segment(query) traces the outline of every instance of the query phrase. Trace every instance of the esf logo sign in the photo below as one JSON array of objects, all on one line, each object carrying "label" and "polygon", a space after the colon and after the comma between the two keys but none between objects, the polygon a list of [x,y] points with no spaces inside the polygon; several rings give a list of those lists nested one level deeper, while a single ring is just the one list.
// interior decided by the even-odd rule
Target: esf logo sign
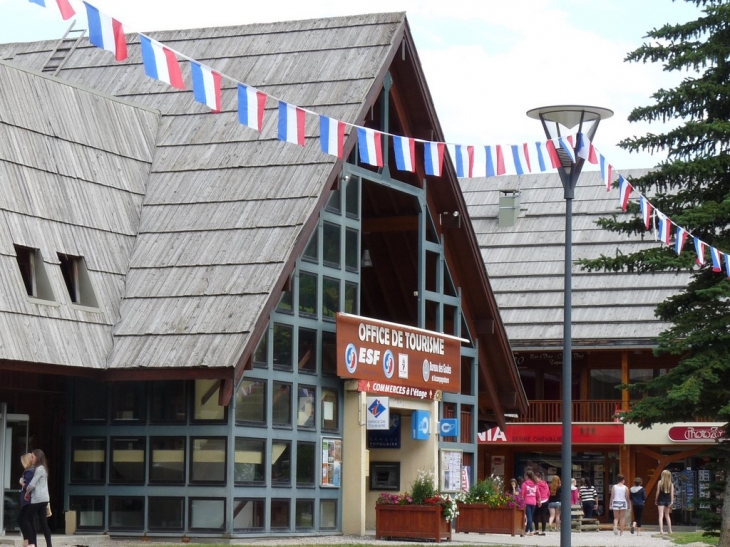
[{"label": "esf logo sign", "polygon": [[[380,363],[381,351],[363,347],[357,348],[354,344],[350,343],[346,347],[344,356],[346,367],[349,373],[353,374],[356,370],[359,363],[370,365],[377,365]],[[393,354],[390,350],[386,350],[384,355],[383,364],[384,372],[387,378],[391,378],[395,370],[395,360]]]}]

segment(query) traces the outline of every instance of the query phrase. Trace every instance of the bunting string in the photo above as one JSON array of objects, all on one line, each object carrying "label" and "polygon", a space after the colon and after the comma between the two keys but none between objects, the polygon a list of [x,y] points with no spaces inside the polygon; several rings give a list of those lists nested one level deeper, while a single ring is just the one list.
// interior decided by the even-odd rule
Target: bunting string
[{"label": "bunting string", "polygon": [[[221,88],[223,79],[232,82],[237,88],[239,124],[261,133],[266,103],[270,99],[278,105],[277,139],[301,146],[305,146],[305,128],[307,116],[319,118],[321,151],[342,160],[347,127],[356,132],[360,161],[376,167],[383,167],[383,140],[392,138],[397,170],[416,172],[416,144],[423,148],[423,167],[426,175],[440,177],[443,172],[444,151],[449,150],[459,178],[473,178],[477,164],[487,177],[511,174],[521,175],[555,169],[561,167],[560,152],[574,163],[582,159],[598,166],[607,191],[612,191],[614,173],[617,177],[620,208],[626,212],[634,187],[618,172],[582,133],[531,143],[477,146],[427,140],[397,135],[331,118],[308,109],[291,104],[228,76],[139,32],[143,65],[146,75],[181,90],[187,90],[178,58],[186,59],[191,66],[194,99],[216,113],[222,112]],[[692,238],[696,254],[696,265],[705,266],[706,252],[709,248],[712,272],[722,272],[724,263],[726,275],[730,278],[730,255],[707,244],[672,221],[639,192],[639,206],[645,228],[653,231],[655,239],[670,246],[673,226],[675,235],[674,250],[678,256],[682,251],[688,238]],[[95,47],[114,53],[116,62],[124,61],[128,56],[123,23],[101,11],[85,0],[90,41]],[[65,21],[77,14],[68,0],[28,0],[45,8],[54,3]]]}]

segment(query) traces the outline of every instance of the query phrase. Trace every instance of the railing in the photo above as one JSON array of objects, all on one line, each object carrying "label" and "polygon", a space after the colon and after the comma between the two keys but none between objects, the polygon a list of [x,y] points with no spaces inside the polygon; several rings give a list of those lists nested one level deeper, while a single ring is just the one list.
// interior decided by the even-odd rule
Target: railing
[{"label": "railing", "polygon": [[[621,402],[613,400],[577,400],[572,402],[572,422],[617,422],[616,414],[621,408]],[[519,415],[518,421],[530,423],[562,423],[563,402],[552,400],[530,400],[527,413]]]}]

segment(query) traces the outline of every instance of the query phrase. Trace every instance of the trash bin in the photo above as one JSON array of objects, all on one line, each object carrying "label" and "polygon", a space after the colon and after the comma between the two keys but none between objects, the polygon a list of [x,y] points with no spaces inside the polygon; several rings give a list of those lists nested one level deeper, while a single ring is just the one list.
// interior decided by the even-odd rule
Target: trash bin
[{"label": "trash bin", "polygon": [[77,525],[77,512],[73,510],[65,511],[65,535],[71,535],[75,534],[76,529]]}]

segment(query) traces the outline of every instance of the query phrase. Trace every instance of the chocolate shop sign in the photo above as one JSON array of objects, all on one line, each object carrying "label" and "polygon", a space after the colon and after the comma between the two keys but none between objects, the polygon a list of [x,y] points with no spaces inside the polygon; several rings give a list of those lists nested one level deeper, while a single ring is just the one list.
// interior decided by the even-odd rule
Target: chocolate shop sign
[{"label": "chocolate shop sign", "polygon": [[377,381],[425,389],[438,390],[455,393],[460,391],[460,355],[461,339],[440,333],[348,314],[337,313],[337,372],[341,378]]}]

